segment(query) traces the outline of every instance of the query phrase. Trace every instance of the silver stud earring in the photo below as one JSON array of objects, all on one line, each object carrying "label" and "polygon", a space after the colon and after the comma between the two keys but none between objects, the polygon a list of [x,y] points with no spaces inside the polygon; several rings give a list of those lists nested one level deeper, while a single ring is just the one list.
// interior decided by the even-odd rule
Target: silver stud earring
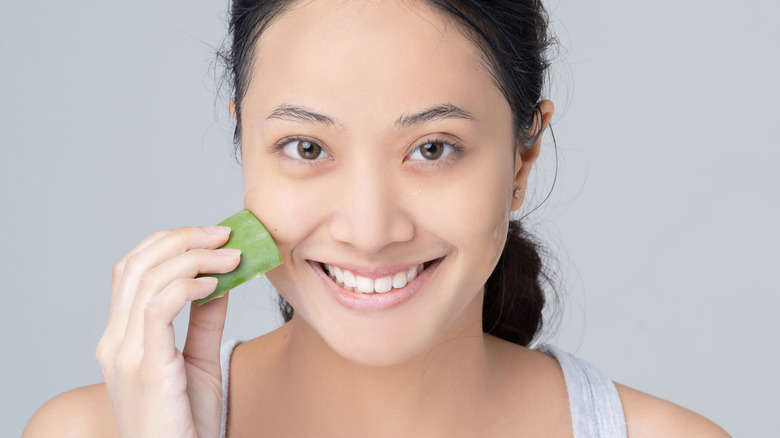
[{"label": "silver stud earring", "polygon": [[523,192],[521,188],[519,188],[514,191],[514,198],[519,200],[521,197]]}]

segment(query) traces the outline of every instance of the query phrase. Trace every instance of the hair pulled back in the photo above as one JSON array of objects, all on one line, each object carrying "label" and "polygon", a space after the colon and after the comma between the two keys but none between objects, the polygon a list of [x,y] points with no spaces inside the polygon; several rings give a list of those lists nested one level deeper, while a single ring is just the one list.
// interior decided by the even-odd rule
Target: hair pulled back
[{"label": "hair pulled back", "polygon": [[[515,144],[532,145],[539,136],[541,117],[536,117],[549,62],[547,55],[553,40],[548,33],[548,16],[540,0],[503,0],[493,1],[461,0],[423,0],[428,4],[444,12],[481,51],[492,80],[505,97],[511,109]],[[506,243],[497,265],[486,283],[483,310],[483,331],[517,344],[528,346],[542,327],[545,298],[542,282],[548,279],[544,273],[538,245],[524,230],[519,220],[511,220],[508,227]],[[255,50],[257,40],[272,20],[297,0],[232,0],[229,21],[229,45],[218,55],[227,70],[225,80],[230,90],[230,97],[235,103],[236,122],[233,139],[237,155],[240,151],[242,101],[250,85],[251,71],[257,54]],[[292,319],[294,309],[280,295],[279,304],[285,322]]]}]

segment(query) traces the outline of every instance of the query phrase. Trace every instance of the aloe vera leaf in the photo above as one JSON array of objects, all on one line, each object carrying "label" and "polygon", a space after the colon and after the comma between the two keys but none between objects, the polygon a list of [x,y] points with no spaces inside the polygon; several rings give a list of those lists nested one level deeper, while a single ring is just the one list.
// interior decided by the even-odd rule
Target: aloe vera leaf
[{"label": "aloe vera leaf", "polygon": [[194,301],[197,306],[217,298],[221,297],[230,290],[245,282],[258,277],[282,263],[281,256],[272,238],[264,226],[250,211],[244,209],[218,224],[232,228],[229,239],[221,248],[236,248],[242,250],[240,263],[233,271],[222,274],[199,274],[198,277],[205,276],[215,277],[218,281],[215,291],[207,297]]}]

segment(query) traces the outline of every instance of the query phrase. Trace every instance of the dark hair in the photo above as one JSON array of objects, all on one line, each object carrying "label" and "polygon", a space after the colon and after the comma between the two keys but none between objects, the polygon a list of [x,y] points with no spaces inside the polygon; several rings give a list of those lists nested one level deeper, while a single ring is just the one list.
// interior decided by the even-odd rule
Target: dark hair
[{"label": "dark hair", "polygon": [[[515,144],[532,145],[540,133],[541,115],[538,108],[549,62],[548,51],[555,41],[548,33],[548,16],[540,0],[501,1],[451,0],[424,0],[430,5],[446,13],[480,49],[493,81],[508,101],[512,114]],[[519,220],[509,222],[507,241],[497,265],[486,283],[483,310],[483,331],[511,342],[528,346],[542,327],[545,296],[542,284],[550,278],[544,273],[539,245],[525,232]],[[251,71],[256,56],[255,43],[268,24],[297,0],[233,0],[229,20],[229,45],[219,56],[227,71],[226,80],[235,103],[236,121],[234,140],[236,154],[240,153],[241,121],[241,104],[249,86]],[[279,304],[285,323],[293,317],[294,309],[280,295]]]}]

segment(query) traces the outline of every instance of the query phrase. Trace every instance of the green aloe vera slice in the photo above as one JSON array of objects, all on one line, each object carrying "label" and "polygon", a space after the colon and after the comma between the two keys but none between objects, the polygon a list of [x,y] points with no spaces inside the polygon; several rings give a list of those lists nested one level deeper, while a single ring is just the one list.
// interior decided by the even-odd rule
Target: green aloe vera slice
[{"label": "green aloe vera slice", "polygon": [[229,239],[221,248],[236,248],[242,250],[240,264],[232,272],[221,274],[201,274],[197,277],[206,276],[218,278],[218,283],[214,292],[205,298],[194,301],[197,306],[225,295],[228,291],[245,282],[258,277],[282,263],[281,256],[272,238],[264,226],[250,211],[244,209],[234,215],[217,224],[232,228]]}]

